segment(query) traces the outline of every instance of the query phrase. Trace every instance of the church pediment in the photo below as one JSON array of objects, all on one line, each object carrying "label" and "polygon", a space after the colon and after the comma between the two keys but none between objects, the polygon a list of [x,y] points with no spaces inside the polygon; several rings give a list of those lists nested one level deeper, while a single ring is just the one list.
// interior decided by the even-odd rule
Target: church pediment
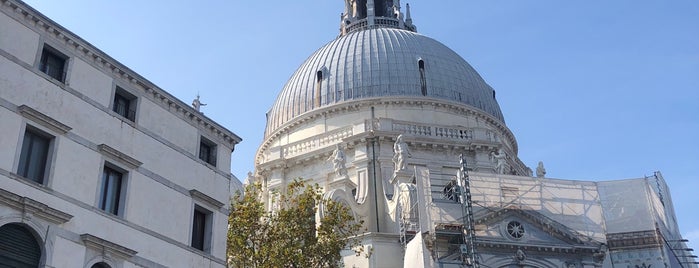
[{"label": "church pediment", "polygon": [[571,250],[578,250],[585,249],[593,251],[599,249],[601,243],[596,241],[569,228],[563,224],[551,219],[540,213],[531,209],[512,207],[487,212],[486,214],[475,217],[475,224],[478,243],[487,244],[516,247],[522,246],[538,248],[549,250],[567,252]]}]

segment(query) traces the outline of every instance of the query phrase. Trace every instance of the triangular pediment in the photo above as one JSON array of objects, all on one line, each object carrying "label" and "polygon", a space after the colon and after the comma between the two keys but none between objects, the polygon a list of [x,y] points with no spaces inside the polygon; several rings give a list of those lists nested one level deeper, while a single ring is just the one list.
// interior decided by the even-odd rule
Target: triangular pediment
[{"label": "triangular pediment", "polygon": [[556,221],[534,210],[525,208],[515,207],[509,207],[491,211],[479,215],[474,215],[477,239],[479,243],[489,243],[502,245],[535,247],[564,249],[577,248],[587,248],[591,250],[598,249],[601,243],[570,228],[564,224]]}]

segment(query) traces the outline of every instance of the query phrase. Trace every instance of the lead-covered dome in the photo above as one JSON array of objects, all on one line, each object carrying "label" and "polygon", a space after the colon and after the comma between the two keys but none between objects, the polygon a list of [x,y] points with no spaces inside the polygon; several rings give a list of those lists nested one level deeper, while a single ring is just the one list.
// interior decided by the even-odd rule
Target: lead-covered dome
[{"label": "lead-covered dome", "polygon": [[500,108],[495,98],[495,92],[466,61],[452,50],[434,39],[403,29],[381,27],[351,32],[341,36],[322,47],[307,59],[292,76],[278,96],[267,116],[266,136],[273,133],[278,127],[302,114],[319,108],[345,102],[371,98],[398,97],[434,98],[457,102],[479,109],[504,122]]}]

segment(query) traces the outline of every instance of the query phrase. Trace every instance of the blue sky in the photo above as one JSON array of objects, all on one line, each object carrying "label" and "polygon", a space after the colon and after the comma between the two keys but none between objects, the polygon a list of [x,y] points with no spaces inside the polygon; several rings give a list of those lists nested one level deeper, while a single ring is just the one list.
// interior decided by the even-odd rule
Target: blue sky
[{"label": "blue sky", "polygon": [[[644,177],[660,170],[669,184],[682,232],[699,251],[699,213],[695,212],[699,197],[699,19],[699,0],[655,1],[651,0],[581,1],[527,0],[444,0],[438,1],[412,0],[412,15],[420,33],[439,40],[465,58],[496,91],[507,124],[518,140],[520,158],[533,169],[541,159],[551,177],[582,180],[606,180]],[[233,154],[232,173],[242,179],[253,167],[253,156],[263,136],[265,115],[288,78],[303,61],[317,49],[337,36],[342,0],[258,1],[168,1],[26,0],[30,5],[188,104],[199,92],[205,105],[203,112],[243,138]]]}]

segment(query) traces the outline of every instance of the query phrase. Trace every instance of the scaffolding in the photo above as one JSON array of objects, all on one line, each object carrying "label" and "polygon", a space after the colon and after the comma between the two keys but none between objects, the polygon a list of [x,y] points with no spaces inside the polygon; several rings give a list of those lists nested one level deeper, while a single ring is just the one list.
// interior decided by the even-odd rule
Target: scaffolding
[{"label": "scaffolding", "polygon": [[475,227],[473,213],[470,183],[470,179],[468,175],[467,164],[465,157],[462,153],[460,156],[460,164],[461,164],[459,180],[461,191],[461,198],[460,198],[463,215],[463,229],[462,231],[464,244],[461,247],[461,251],[463,263],[467,266],[470,266],[475,268],[479,268],[479,261],[477,257],[475,238]]}]

